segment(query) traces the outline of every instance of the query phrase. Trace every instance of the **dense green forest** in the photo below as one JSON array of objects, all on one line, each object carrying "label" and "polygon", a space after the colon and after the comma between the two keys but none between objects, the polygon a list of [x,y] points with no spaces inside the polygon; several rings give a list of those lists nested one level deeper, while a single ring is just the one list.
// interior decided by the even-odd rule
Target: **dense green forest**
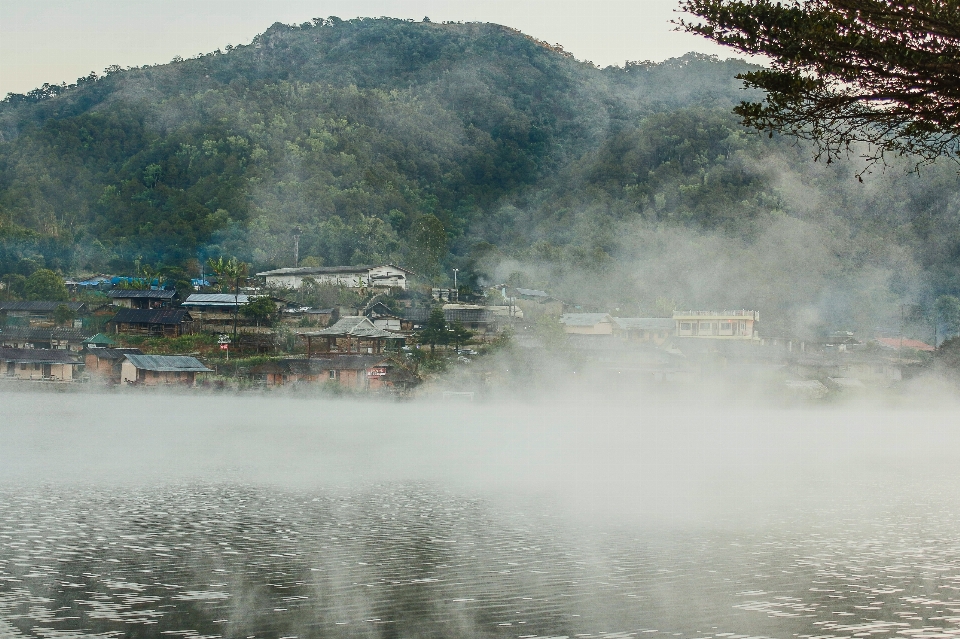
[{"label": "dense green forest", "polygon": [[551,290],[569,300],[633,315],[678,305],[758,307],[778,330],[882,327],[902,303],[929,310],[937,296],[960,291],[960,231],[956,168],[944,162],[910,174],[908,161],[856,181],[857,157],[829,166],[813,163],[809,148],[743,131],[730,109],[746,95],[734,75],[752,68],[747,63],[692,54],[661,63],[633,63],[602,69],[509,28],[490,24],[442,24],[385,19],[341,20],[329,18],[293,26],[276,24],[248,45],[159,66],[104,70],[69,85],[45,86],[0,102],[0,273],[27,275],[43,267],[71,274],[130,271],[136,261],[191,267],[211,256],[234,255],[260,269],[293,265],[293,229],[299,226],[301,265],[333,265],[389,261],[409,266],[429,282],[446,283],[453,267],[476,282],[506,281]]}]

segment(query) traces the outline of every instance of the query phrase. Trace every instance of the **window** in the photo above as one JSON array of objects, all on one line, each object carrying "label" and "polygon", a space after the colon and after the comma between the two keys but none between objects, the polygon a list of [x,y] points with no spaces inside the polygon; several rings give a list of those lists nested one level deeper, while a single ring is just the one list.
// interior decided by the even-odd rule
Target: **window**
[{"label": "window", "polygon": [[336,370],[330,370],[329,373],[329,378],[332,379],[337,379],[338,377],[338,371]]},{"label": "window", "polygon": [[699,331],[702,333],[709,333],[711,330],[711,323],[709,322],[700,322],[699,325]]},{"label": "window", "polygon": [[687,322],[681,322],[680,325],[680,330],[685,331],[690,331],[691,329],[691,323]]}]

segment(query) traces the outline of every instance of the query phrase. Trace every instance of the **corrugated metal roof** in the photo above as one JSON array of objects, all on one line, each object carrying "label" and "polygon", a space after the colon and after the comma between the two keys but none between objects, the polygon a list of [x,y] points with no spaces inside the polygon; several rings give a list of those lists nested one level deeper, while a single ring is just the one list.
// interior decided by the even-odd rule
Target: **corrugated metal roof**
[{"label": "corrugated metal roof", "polygon": [[560,319],[560,323],[570,326],[594,326],[603,322],[609,322],[611,318],[607,313],[568,313],[562,315]]},{"label": "corrugated metal roof", "polygon": [[252,299],[254,299],[258,296],[249,296],[245,294],[237,294],[239,295],[219,293],[220,294],[192,294],[181,304],[184,306],[192,306],[196,307],[205,306],[228,306],[245,305]]},{"label": "corrugated metal roof", "polygon": [[79,363],[69,351],[60,349],[29,349],[0,347],[0,361],[24,363],[61,364],[66,363],[75,364]]},{"label": "corrugated metal roof", "polygon": [[190,317],[187,310],[179,309],[165,308],[163,309],[122,309],[112,318],[111,322],[115,324],[121,323],[144,324],[177,325],[185,321],[189,321]]},{"label": "corrugated metal roof", "polygon": [[[459,322],[482,323],[487,323],[496,321],[496,315],[487,310],[482,309],[443,309],[445,322],[461,321]],[[403,319],[415,322],[427,322],[432,311],[428,309],[417,308],[419,309],[404,309],[402,317]]]},{"label": "corrugated metal roof", "polygon": [[0,330],[0,340],[50,341],[50,339],[74,341],[81,341],[88,335],[83,331],[79,329],[67,328],[48,328],[26,327],[7,327]]},{"label": "corrugated metal roof", "polygon": [[169,356],[134,354],[127,354],[126,357],[136,368],[143,370],[163,372],[212,372],[212,370],[204,366],[200,361],[193,357],[187,356]]},{"label": "corrugated metal roof", "polygon": [[117,343],[112,339],[103,333],[99,333],[95,335],[84,340],[83,343],[87,345],[99,345],[101,344],[114,345]]},{"label": "corrugated metal roof", "polygon": [[674,330],[675,326],[675,320],[668,318],[623,318],[613,317],[612,320],[615,326],[623,330]]},{"label": "corrugated metal roof", "polygon": [[88,354],[93,354],[99,359],[118,360],[122,360],[129,354],[139,355],[143,352],[138,348],[94,348],[87,350]]},{"label": "corrugated metal roof", "polygon": [[307,332],[301,333],[301,335],[310,337],[325,336],[347,336],[373,338],[400,338],[396,334],[377,328],[368,318],[360,316],[351,316],[342,318],[332,326],[319,331]]},{"label": "corrugated metal roof", "polygon": [[531,289],[520,288],[516,288],[517,293],[524,296],[533,297],[550,297],[549,294],[544,291]]},{"label": "corrugated metal roof", "polygon": [[172,300],[177,292],[173,290],[137,290],[113,289],[107,292],[108,297],[118,299],[138,298]]},{"label": "corrugated metal roof", "polygon": [[412,271],[392,264],[384,264],[382,265],[333,266],[325,267],[293,267],[281,268],[263,272],[257,273],[257,276],[280,275],[295,275],[304,276],[326,274],[355,274],[366,273],[373,269],[387,267],[393,268],[412,275]]},{"label": "corrugated metal roof", "polygon": [[85,309],[85,303],[79,302],[47,301],[8,301],[4,302],[0,302],[0,311],[21,311],[44,312],[54,312],[58,306],[63,305],[72,311],[75,312]]}]

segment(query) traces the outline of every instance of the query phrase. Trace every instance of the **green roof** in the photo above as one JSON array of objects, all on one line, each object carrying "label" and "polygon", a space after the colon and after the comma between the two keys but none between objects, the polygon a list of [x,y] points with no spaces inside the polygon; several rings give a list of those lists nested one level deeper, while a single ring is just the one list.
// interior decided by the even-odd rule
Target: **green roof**
[{"label": "green roof", "polygon": [[116,345],[116,342],[108,336],[102,333],[99,333],[83,341],[82,344],[87,345]]}]

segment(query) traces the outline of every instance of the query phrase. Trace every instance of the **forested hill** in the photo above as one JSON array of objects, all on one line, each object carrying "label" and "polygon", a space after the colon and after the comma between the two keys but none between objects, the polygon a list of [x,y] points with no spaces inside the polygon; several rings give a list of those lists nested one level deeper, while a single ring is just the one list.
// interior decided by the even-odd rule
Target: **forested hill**
[{"label": "forested hill", "polygon": [[69,86],[45,86],[24,95],[10,94],[0,105],[0,271],[25,273],[42,265],[72,273],[124,270],[136,259],[180,265],[207,255],[234,255],[262,269],[292,263],[291,231],[299,225],[302,264],[338,264],[395,261],[439,282],[449,266],[481,273],[495,263],[548,264],[557,277],[575,270],[602,274],[640,249],[624,241],[626,228],[695,229],[713,236],[755,243],[785,218],[845,241],[839,260],[890,262],[890,246],[899,259],[915,262],[935,290],[951,288],[955,275],[949,260],[959,249],[951,169],[937,168],[922,178],[882,178],[884,188],[851,186],[852,169],[834,170],[810,163],[810,151],[744,132],[729,111],[745,94],[735,76],[750,65],[692,54],[659,64],[639,63],[601,69],[507,27],[489,24],[435,24],[386,19],[339,20],[333,18],[295,26],[275,24],[247,45],[151,67],[106,70]]},{"label": "forested hill", "polygon": [[[688,58],[661,65],[599,70],[508,28],[485,24],[429,24],[382,19],[320,22],[293,27],[276,24],[249,45],[160,66],[107,72],[104,76],[84,78],[71,87],[45,87],[24,95],[9,95],[0,108],[0,212],[5,238],[37,236],[45,259],[64,269],[101,269],[104,261],[129,259],[134,254],[167,261],[192,257],[213,238],[263,267],[288,262],[290,228],[298,224],[305,230],[301,253],[331,263],[376,260],[407,251],[413,229],[439,234],[438,219],[452,249],[461,251],[465,235],[503,201],[550,177],[603,142],[612,130],[635,126],[643,115],[697,102],[730,104],[737,93],[739,64]],[[29,246],[12,249],[8,240],[0,272],[13,269],[18,257],[29,257]]]}]

